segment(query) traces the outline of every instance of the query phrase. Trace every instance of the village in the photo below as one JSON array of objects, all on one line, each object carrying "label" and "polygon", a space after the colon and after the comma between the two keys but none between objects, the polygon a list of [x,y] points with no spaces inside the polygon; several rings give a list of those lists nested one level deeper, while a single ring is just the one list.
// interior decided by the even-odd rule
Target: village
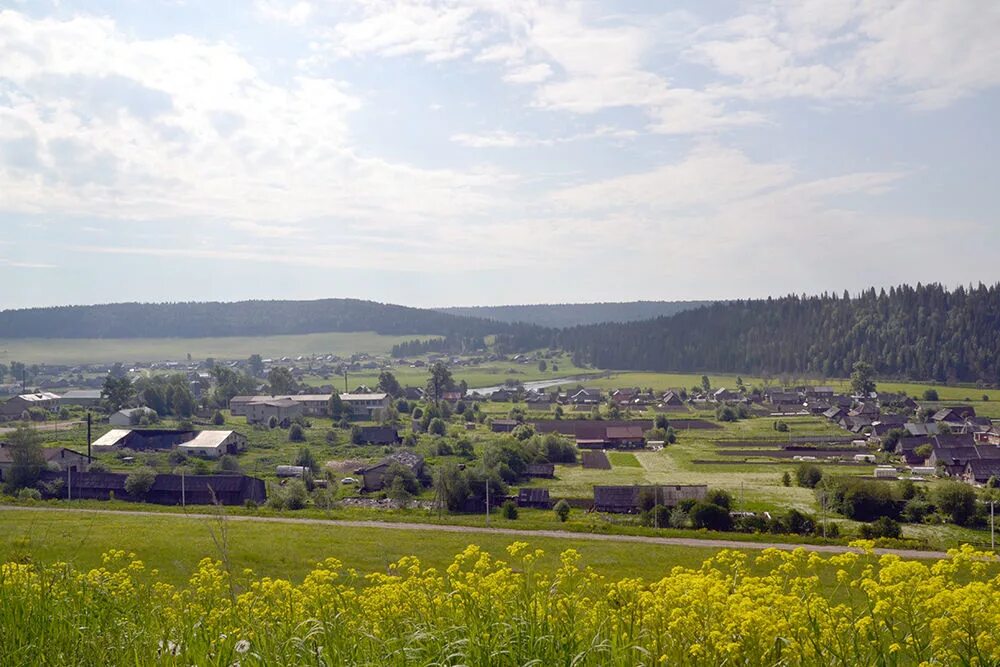
[{"label": "village", "polygon": [[[567,381],[541,388],[517,379],[514,369],[558,358],[551,350],[508,360],[433,356],[414,360],[364,358],[287,359],[218,363],[152,364],[144,368],[77,368],[71,372],[105,373],[101,388],[50,387],[12,396],[0,406],[6,441],[20,431],[31,431],[46,442],[30,484],[13,489],[14,446],[0,443],[0,481],[21,498],[130,501],[169,505],[222,505],[290,510],[325,507],[445,509],[456,515],[572,508],[583,513],[624,515],[624,521],[733,530],[780,530],[786,512],[808,511],[815,501],[798,499],[790,508],[764,497],[743,503],[746,484],[760,486],[766,470],[776,470],[770,483],[810,468],[832,480],[837,476],[887,485],[900,480],[925,486],[949,480],[980,488],[996,486],[1000,475],[1000,427],[970,404],[939,401],[933,389],[918,397],[885,390],[852,392],[821,384],[758,386],[736,378],[732,386],[712,387],[707,377],[687,388],[607,387],[613,378],[594,373],[602,387]],[[477,390],[453,379],[452,373],[470,365],[509,364],[503,383]],[[302,383],[304,377],[348,377],[366,371],[379,377],[374,387],[362,384],[345,391]],[[180,388],[167,405],[185,404],[175,396],[191,394],[189,410],[156,412],[149,378]],[[393,372],[419,373],[428,380],[420,385],[400,385]],[[659,474],[677,456],[689,459],[682,474]],[[464,483],[464,493],[449,497],[447,475]],[[703,518],[707,506],[724,508],[727,518]],[[260,393],[231,393],[237,373],[240,386]],[[814,529],[829,533],[832,525],[813,518]],[[903,515],[904,498],[892,517]]]}]

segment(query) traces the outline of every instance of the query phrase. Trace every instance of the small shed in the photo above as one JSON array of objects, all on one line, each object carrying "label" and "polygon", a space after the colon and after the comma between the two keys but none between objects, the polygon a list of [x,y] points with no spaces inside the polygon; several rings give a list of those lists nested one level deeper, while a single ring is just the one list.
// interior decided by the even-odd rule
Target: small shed
[{"label": "small shed", "polygon": [[549,509],[552,505],[548,488],[521,488],[518,493],[517,504],[520,507],[526,507],[544,509]]}]

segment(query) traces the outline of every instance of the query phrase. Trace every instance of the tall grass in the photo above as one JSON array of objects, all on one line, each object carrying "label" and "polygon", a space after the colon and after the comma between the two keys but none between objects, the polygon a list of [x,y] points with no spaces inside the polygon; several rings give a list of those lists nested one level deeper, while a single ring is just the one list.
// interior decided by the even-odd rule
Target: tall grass
[{"label": "tall grass", "polygon": [[[204,559],[183,588],[166,584],[131,555],[121,551],[107,552],[101,567],[82,573],[65,564],[7,563],[0,568],[0,665],[142,665],[146,664],[223,665],[567,665],[824,665],[997,664],[1000,660],[1000,581],[993,556],[966,549],[953,551],[950,559],[928,564],[857,552],[826,559],[802,549],[793,552],[765,551],[754,560],[739,552],[722,552],[696,569],[675,567],[667,577],[650,585],[634,579],[608,581],[580,565],[576,551],[563,552],[558,567],[542,568],[526,543],[513,543],[504,562],[470,545],[443,571],[423,567],[414,557],[403,558],[384,572],[359,574],[332,558],[317,565],[301,584],[228,571],[219,560]],[[834,568],[840,585],[833,593],[819,581],[825,568]]]}]

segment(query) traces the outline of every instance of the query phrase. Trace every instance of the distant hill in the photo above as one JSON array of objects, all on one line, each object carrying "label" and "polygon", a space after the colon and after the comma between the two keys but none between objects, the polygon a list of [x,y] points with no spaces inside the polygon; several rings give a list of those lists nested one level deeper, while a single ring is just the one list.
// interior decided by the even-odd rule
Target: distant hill
[{"label": "distant hill", "polygon": [[711,301],[636,301],[618,303],[610,302],[590,303],[455,307],[437,309],[448,314],[492,319],[507,323],[522,322],[555,328],[561,328],[609,322],[630,322],[669,316],[711,304]]},{"label": "distant hill", "polygon": [[354,299],[325,299],[310,301],[247,301],[228,303],[209,302],[159,303],[133,303],[24,309],[0,311],[0,339],[47,338],[188,338],[372,331],[388,335],[420,334],[445,336],[458,341],[494,335],[506,336],[511,347],[542,347],[551,340],[552,332],[530,325],[518,325],[478,318],[463,317],[435,311]]}]

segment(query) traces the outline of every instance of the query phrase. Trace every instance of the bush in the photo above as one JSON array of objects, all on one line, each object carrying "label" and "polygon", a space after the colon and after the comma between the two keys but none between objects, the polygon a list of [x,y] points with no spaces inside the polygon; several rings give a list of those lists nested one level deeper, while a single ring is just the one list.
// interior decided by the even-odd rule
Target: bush
[{"label": "bush", "polygon": [[39,490],[34,488],[26,487],[20,489],[17,493],[17,499],[23,501],[28,501],[41,500],[41,494]]},{"label": "bush", "polygon": [[719,531],[727,531],[732,529],[732,521],[728,511],[724,508],[716,504],[703,501],[699,501],[693,507],[690,512],[692,524],[695,528],[702,528]]},{"label": "bush", "polygon": [[439,418],[433,418],[428,425],[428,431],[431,435],[444,436],[447,431],[446,425],[443,419]]},{"label": "bush", "polygon": [[710,489],[706,495],[705,502],[717,505],[731,512],[733,505],[732,496],[727,492],[721,489]]},{"label": "bush", "polygon": [[873,539],[884,538],[899,539],[902,534],[901,525],[888,517],[883,516],[870,523],[861,525],[860,534],[864,539]]},{"label": "bush", "polygon": [[939,396],[937,390],[932,388],[928,388],[923,393],[923,401],[939,401]]},{"label": "bush", "polygon": [[268,420],[267,424],[269,429],[274,429],[278,427],[279,422],[276,416],[272,416]]},{"label": "bush", "polygon": [[288,432],[288,440],[292,442],[304,442],[306,439],[303,427],[300,424],[296,423],[291,425]]},{"label": "bush", "polygon": [[723,422],[733,422],[737,421],[739,417],[737,411],[730,406],[719,406],[716,411],[716,419]]},{"label": "bush", "polygon": [[156,473],[152,468],[147,467],[143,467],[134,471],[127,476],[124,485],[126,492],[131,496],[140,500],[144,500],[155,481]]},{"label": "bush", "polygon": [[786,471],[782,476],[782,485],[785,487],[791,487],[791,477],[790,473]]},{"label": "bush", "polygon": [[822,470],[816,465],[808,463],[800,463],[797,467],[795,473],[798,486],[808,488],[815,488],[822,479],[823,475]]},{"label": "bush", "polygon": [[518,517],[518,509],[515,503],[511,499],[504,502],[502,509],[502,514],[505,519],[512,520],[516,520]]},{"label": "bush", "polygon": [[789,427],[787,423],[783,421],[777,421],[774,425],[774,429],[779,432],[789,432]]},{"label": "bush", "polygon": [[571,509],[569,504],[564,499],[560,499],[555,505],[553,509],[561,522],[566,522],[569,516]]},{"label": "bush", "polygon": [[935,490],[933,496],[938,509],[949,517],[952,522],[958,525],[966,525],[975,514],[976,506],[976,493],[969,485],[957,482],[946,482],[939,485]]},{"label": "bush", "polygon": [[298,452],[295,462],[295,465],[303,467],[310,471],[315,472],[319,470],[319,465],[311,449],[307,447],[301,447]]},{"label": "bush", "polygon": [[927,501],[916,498],[912,498],[906,502],[901,513],[900,518],[904,521],[910,523],[919,523],[923,522],[924,518],[930,514],[933,508]]},{"label": "bush", "polygon": [[895,488],[891,485],[866,479],[844,478],[835,478],[823,484],[823,489],[816,492],[828,495],[830,509],[838,511],[848,518],[860,521],[872,521],[883,516],[895,519],[902,509],[902,503],[893,494]]},{"label": "bush", "polygon": [[89,465],[88,470],[90,472],[99,473],[103,473],[110,472],[110,467],[105,463],[101,461],[95,461]]},{"label": "bush", "polygon": [[225,455],[219,460],[218,467],[221,472],[232,473],[237,473],[241,472],[241,467],[237,457],[230,455]]},{"label": "bush", "polygon": [[213,417],[213,424],[218,426],[225,425],[225,418],[221,411],[216,411]]},{"label": "bush", "polygon": [[293,480],[286,486],[283,501],[284,508],[290,510],[297,510],[302,509],[306,506],[308,499],[308,492],[306,488],[305,483],[300,480]]}]

